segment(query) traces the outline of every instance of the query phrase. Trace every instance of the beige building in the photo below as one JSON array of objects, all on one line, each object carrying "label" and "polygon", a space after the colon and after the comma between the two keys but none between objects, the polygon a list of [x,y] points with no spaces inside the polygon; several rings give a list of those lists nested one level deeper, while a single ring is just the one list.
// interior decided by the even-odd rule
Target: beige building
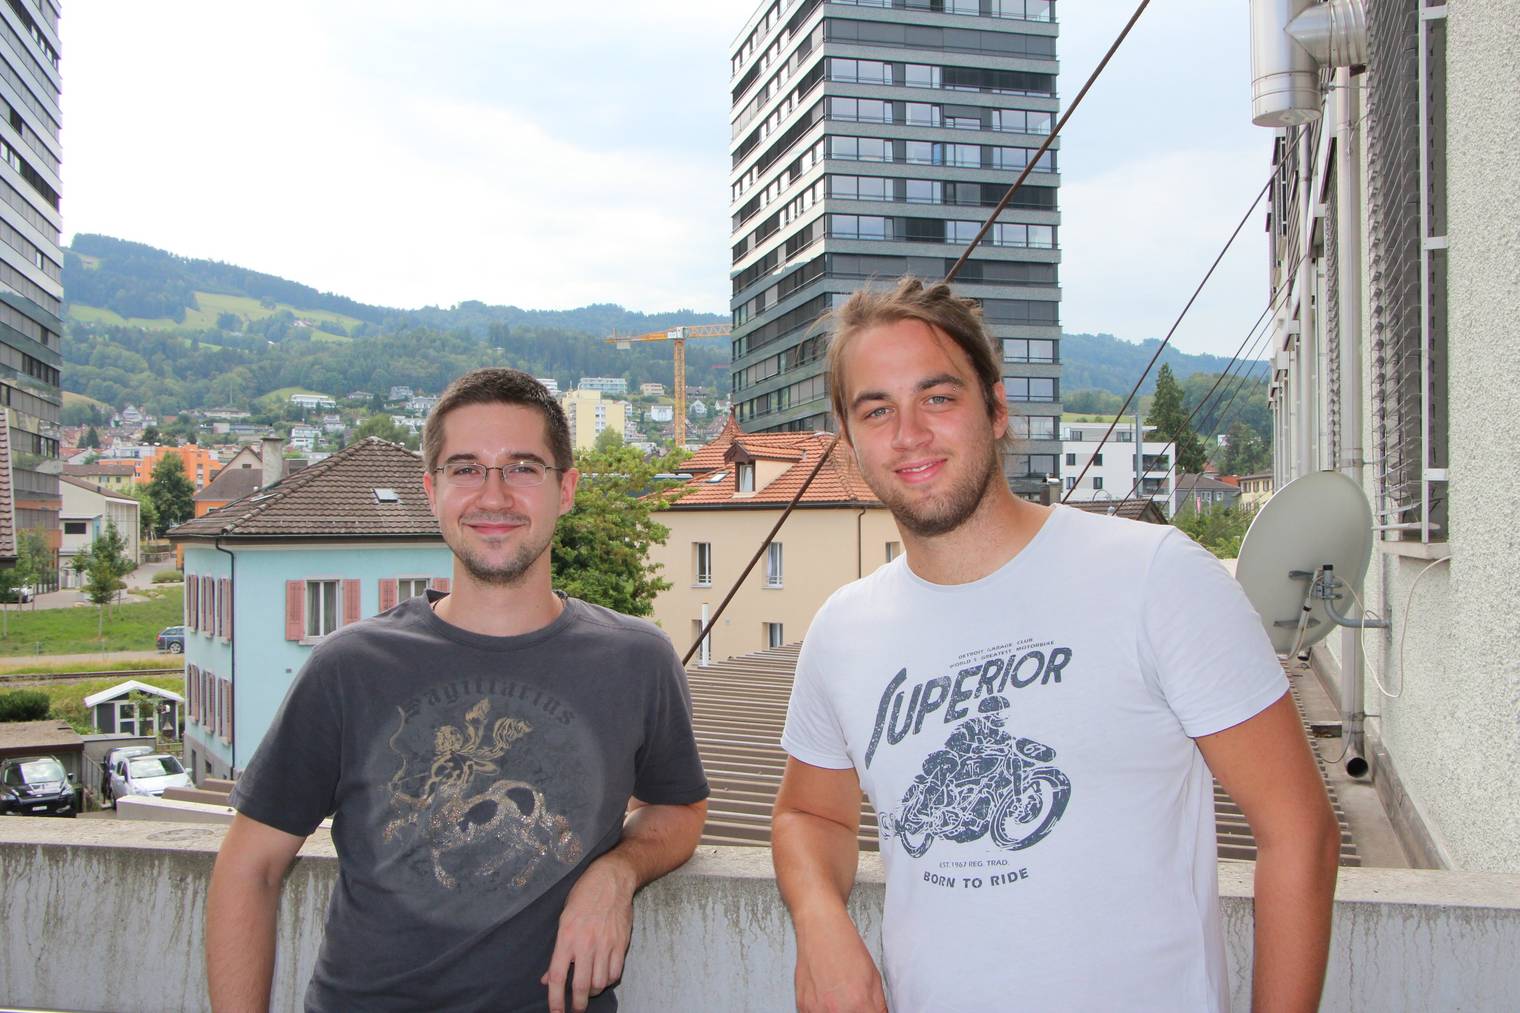
[{"label": "beige building", "polygon": [[1274,487],[1273,474],[1269,472],[1240,476],[1239,485],[1241,492],[1240,503],[1253,512],[1260,509],[1261,505],[1273,495]]},{"label": "beige building", "polygon": [[[652,547],[651,556],[672,586],[655,598],[654,617],[683,654],[695,642],[705,618],[714,612],[829,443],[829,434],[801,433],[743,434],[731,420],[721,433],[682,466],[694,476],[672,494],[674,500],[658,519],[671,530],[665,545]],[[801,640],[819,607],[838,587],[869,573],[901,552],[901,538],[889,512],[866,486],[846,449],[834,453],[734,598],[692,663],[715,661]]]},{"label": "beige building", "polygon": [[137,500],[65,474],[61,477],[62,505],[60,516],[62,534],[59,552],[59,583],[61,587],[80,587],[80,578],[74,567],[74,559],[79,553],[88,551],[96,539],[104,535],[109,525],[114,524],[125,543],[124,554],[135,565],[141,561],[139,534],[140,505]]},{"label": "beige building", "polygon": [[609,427],[621,435],[625,429],[628,405],[624,402],[606,399],[600,390],[588,389],[578,389],[566,393],[560,400],[568,421],[575,450],[592,449],[598,436],[605,429]]}]

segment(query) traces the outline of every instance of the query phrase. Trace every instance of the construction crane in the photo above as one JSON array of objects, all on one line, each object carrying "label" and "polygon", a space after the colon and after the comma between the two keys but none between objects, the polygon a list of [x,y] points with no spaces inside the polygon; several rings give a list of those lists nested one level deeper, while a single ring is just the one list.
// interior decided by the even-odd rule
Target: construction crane
[{"label": "construction crane", "polygon": [[632,343],[639,342],[672,341],[673,345],[674,371],[674,439],[677,447],[685,447],[686,425],[686,390],[685,341],[690,338],[723,337],[731,334],[731,325],[726,323],[677,326],[667,330],[627,336],[615,334],[604,340],[622,350],[630,349]]}]

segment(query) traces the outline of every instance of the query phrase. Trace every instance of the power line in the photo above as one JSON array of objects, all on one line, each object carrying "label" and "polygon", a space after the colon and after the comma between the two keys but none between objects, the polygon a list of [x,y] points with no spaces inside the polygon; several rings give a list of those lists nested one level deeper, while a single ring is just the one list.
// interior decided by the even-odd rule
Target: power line
[{"label": "power line", "polygon": [[[1268,180],[1238,223],[1159,345],[1116,414],[1094,452],[1094,456],[1102,450],[1138,393],[1150,371],[1170,342],[1176,331],[1246,223],[1254,213],[1257,206],[1275,183],[1280,169],[1296,151],[1299,137],[1274,162]],[[1060,502],[1064,504],[1092,466],[1094,457],[1090,457]]]},{"label": "power line", "polygon": [[[1044,155],[1092,86],[1101,75],[1148,5],[1150,0],[1141,0],[1134,12],[1077,94],[1071,105],[1059,119],[1014,182],[1005,193],[944,279],[946,283],[953,281],[960,269],[983,239],[1016,192]],[[702,627],[696,639],[683,658],[683,667],[693,657],[764,552],[820,471],[824,462],[832,456],[842,434],[836,433],[822,453],[820,459],[794,495],[762,545],[706,624]]]},{"label": "power line", "polygon": [[[1225,380],[1230,370],[1238,362],[1246,361],[1247,365],[1239,376],[1248,378],[1250,368],[1257,354],[1264,349],[1266,341],[1270,338],[1272,332],[1268,328],[1252,345],[1251,352],[1242,359],[1242,352],[1248,342],[1252,341],[1252,336],[1265,320],[1280,307],[1280,301],[1284,301],[1291,287],[1284,285],[1279,288],[1257,319],[1238,348],[1234,356],[1207,393],[1203,396],[1184,422],[1184,427],[1190,427],[1193,420],[1203,408],[1208,400]],[[1127,502],[1139,488],[1145,478],[1149,477],[1150,469],[1146,468],[1139,475],[1124,498],[1119,501],[1120,505]],[[1175,440],[1169,441],[1165,446],[1174,448],[1173,458],[1171,466],[1162,477],[1163,481],[1176,467]],[[1294,267],[1295,272],[1309,255],[1307,250]],[[1095,456],[1102,448],[1102,443],[1094,451]],[[1236,388],[1236,395],[1244,384],[1238,384]],[[1223,417],[1222,413],[1214,418],[1214,422]],[[1215,405],[1223,401],[1222,395]],[[1074,484],[1068,494],[1076,489]],[[1230,402],[1233,404],[1233,395]]]}]

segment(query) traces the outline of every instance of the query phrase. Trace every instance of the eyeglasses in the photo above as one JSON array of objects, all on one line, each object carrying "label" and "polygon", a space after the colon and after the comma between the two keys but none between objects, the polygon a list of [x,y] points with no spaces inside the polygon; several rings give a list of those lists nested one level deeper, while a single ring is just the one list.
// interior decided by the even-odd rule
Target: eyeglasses
[{"label": "eyeglasses", "polygon": [[480,488],[484,485],[489,472],[498,470],[504,483],[511,487],[530,488],[542,485],[548,472],[565,470],[530,459],[521,459],[499,466],[487,466],[471,461],[453,461],[433,469],[442,474],[446,483],[452,487],[462,489]]}]

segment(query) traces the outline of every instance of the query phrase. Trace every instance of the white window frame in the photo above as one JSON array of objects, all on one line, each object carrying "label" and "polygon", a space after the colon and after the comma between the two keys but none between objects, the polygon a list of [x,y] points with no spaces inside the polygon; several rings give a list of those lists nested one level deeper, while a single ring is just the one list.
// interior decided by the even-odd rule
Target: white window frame
[{"label": "white window frame", "polygon": [[767,649],[778,648],[785,645],[784,628],[781,622],[768,622],[765,625],[767,644]]},{"label": "white window frame", "polygon": [[[305,579],[304,638],[308,640],[315,640],[334,632],[341,624],[342,602],[342,580],[335,578]],[[313,588],[331,584],[333,588],[332,601],[333,614],[329,617],[325,613],[323,596],[319,590],[316,594],[316,630],[313,629]]]},{"label": "white window frame", "polygon": [[708,542],[693,542],[693,586],[702,587],[711,587],[713,582],[712,561],[712,544]]},{"label": "white window frame", "polygon": [[784,587],[783,554],[783,544],[779,542],[770,542],[767,547],[766,564],[766,588],[777,589]]},{"label": "white window frame", "polygon": [[[424,577],[409,576],[396,578],[397,584],[397,602],[405,601],[409,598],[423,596],[430,585],[430,578]],[[410,594],[407,589],[409,584],[412,589]]]}]

